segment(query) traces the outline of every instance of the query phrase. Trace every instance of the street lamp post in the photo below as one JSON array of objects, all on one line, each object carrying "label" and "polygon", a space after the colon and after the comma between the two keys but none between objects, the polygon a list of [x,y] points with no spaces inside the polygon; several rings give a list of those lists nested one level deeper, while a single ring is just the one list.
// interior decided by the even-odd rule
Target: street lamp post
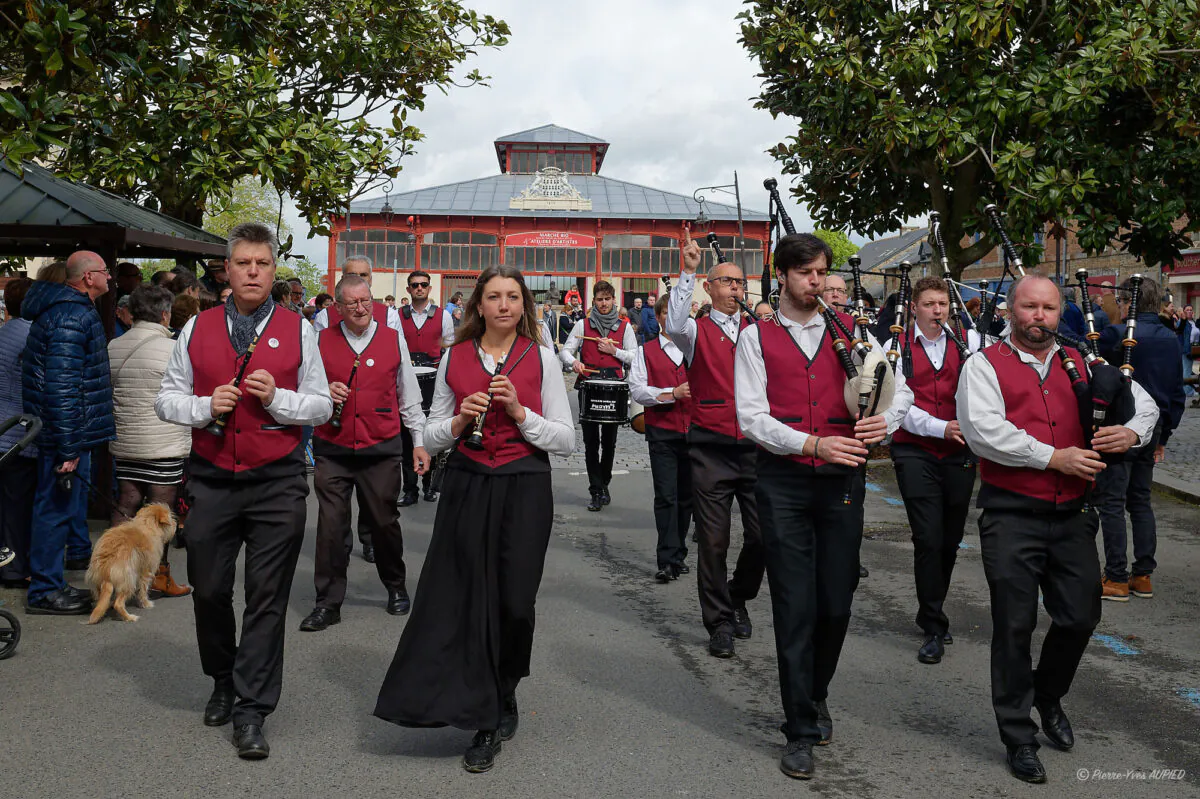
[{"label": "street lamp post", "polygon": [[702,187],[695,190],[693,194],[693,199],[701,207],[697,219],[697,224],[706,224],[708,220],[704,213],[704,199],[698,195],[703,191],[720,192],[735,196],[738,223],[737,256],[737,262],[740,267],[743,263],[744,241],[743,216],[740,200],[740,191],[737,174],[734,170],[734,183],[728,184]]}]

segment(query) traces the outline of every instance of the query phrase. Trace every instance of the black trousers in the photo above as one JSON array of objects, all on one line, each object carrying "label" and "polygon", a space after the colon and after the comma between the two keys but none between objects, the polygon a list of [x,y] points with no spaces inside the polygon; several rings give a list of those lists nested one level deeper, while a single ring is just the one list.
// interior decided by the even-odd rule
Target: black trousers
[{"label": "black trousers", "polygon": [[1127,551],[1128,541],[1125,515],[1128,510],[1132,530],[1134,561],[1132,571],[1133,576],[1151,575],[1156,567],[1156,521],[1151,501],[1153,484],[1153,443],[1139,452],[1134,459],[1113,463],[1097,475],[1092,500],[1099,512],[1105,552],[1105,573],[1109,579],[1120,582],[1128,581],[1130,574]]},{"label": "black trousers", "polygon": [[[985,509],[979,521],[983,565],[991,596],[993,631],[991,654],[992,701],[1002,740],[1008,746],[1028,744],[1038,746],[1035,736],[1037,726],[1030,718],[1030,707],[1035,703],[1058,701],[1067,694],[1086,646],[1101,617],[1100,570],[1095,542],[1098,520],[1095,511],[1083,515],[1079,510],[1047,513]],[[1031,639],[1037,623],[1039,588],[1052,622],[1044,640],[1037,669],[1032,668]]]},{"label": "black trousers", "polygon": [[0,578],[7,580],[22,580],[30,576],[30,564],[29,560],[34,498],[38,480],[38,458],[15,456],[0,469],[0,545],[10,548],[15,554],[14,560],[0,569]]},{"label": "black trousers", "polygon": [[826,699],[850,622],[852,598],[859,582],[859,553],[862,535],[865,483],[861,470],[855,473],[849,506],[843,502],[847,477],[842,475],[818,476],[787,460],[764,454],[760,459],[757,493],[771,597],[781,692],[786,720],[785,733],[789,741],[800,740],[815,744],[820,738],[815,703]]},{"label": "black trousers", "polygon": [[685,434],[673,434],[648,427],[646,432],[654,494],[654,510],[657,533],[657,565],[659,569],[683,563],[687,556],[686,535],[691,523],[693,502],[691,467]]},{"label": "black trousers", "polygon": [[[410,431],[402,426],[401,433],[403,448],[403,460],[402,464],[403,474],[403,491],[407,494],[415,494],[418,489],[417,475],[414,466],[414,460],[413,456],[414,446]],[[427,471],[421,478],[421,486],[425,491],[429,490],[432,477],[431,471]]]},{"label": "black trousers", "polygon": [[[192,585],[197,637],[203,672],[218,681],[232,680],[238,698],[233,713],[234,725],[259,724],[275,709],[282,688],[285,619],[293,576],[303,542],[308,484],[302,475],[257,482],[236,482],[201,478],[193,474],[187,483],[192,502],[187,527],[188,577]],[[244,544],[246,552],[244,574],[245,605],[239,643],[233,605],[234,585],[237,559]]]},{"label": "black trousers", "polygon": [[[710,635],[719,630],[733,632],[733,610],[757,596],[764,576],[765,565],[755,489],[757,468],[755,450],[731,445],[694,443],[689,446],[693,493],[693,506],[698,546],[697,580],[703,621]],[[743,525],[743,544],[731,579],[727,579],[727,554],[730,544],[731,507],[736,498],[739,506]]]},{"label": "black trousers", "polygon": [[607,488],[611,481],[617,435],[619,426],[615,424],[602,424],[590,422],[581,422],[585,446],[585,460],[591,493]]},{"label": "black trousers", "polygon": [[961,456],[939,459],[914,447],[905,447],[899,452],[892,447],[897,479],[910,525],[914,547],[914,572],[918,605],[916,624],[925,634],[944,636],[950,627],[943,608],[970,507],[976,476],[975,462]]},{"label": "black trousers", "polygon": [[383,586],[391,590],[404,588],[406,572],[403,557],[403,542],[396,501],[402,485],[401,456],[374,458],[316,456],[314,484],[319,507],[315,556],[314,577],[317,607],[339,609],[345,599],[349,556],[344,542],[350,535],[350,504],[352,491],[357,493],[360,505],[359,525],[368,529],[376,548],[376,567]]}]

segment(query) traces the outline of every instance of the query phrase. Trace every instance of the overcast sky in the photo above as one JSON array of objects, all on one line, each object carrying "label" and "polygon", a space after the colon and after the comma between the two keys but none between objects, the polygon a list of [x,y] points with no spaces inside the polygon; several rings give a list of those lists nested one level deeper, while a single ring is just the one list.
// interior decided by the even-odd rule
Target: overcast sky
[{"label": "overcast sky", "polygon": [[[752,108],[759,90],[755,66],[738,42],[738,0],[634,0],[531,2],[527,0],[463,0],[468,7],[507,20],[512,32],[508,46],[483,52],[465,65],[491,77],[489,87],[452,88],[447,96],[434,90],[424,112],[409,120],[426,134],[394,183],[393,193],[496,174],[498,169],[492,141],[499,136],[551,123],[603,138],[612,143],[600,174],[690,196],[700,186],[732,183],[734,170],[738,171],[743,207],[765,212],[768,205],[762,179],[780,175],[778,166],[765,151],[795,130],[795,121]],[[288,218],[297,236],[294,251],[325,267],[329,247],[325,238],[307,239],[308,227],[291,208]],[[806,212],[791,204],[789,210],[799,230],[812,228]],[[711,199],[732,204],[734,198],[716,193]]]}]

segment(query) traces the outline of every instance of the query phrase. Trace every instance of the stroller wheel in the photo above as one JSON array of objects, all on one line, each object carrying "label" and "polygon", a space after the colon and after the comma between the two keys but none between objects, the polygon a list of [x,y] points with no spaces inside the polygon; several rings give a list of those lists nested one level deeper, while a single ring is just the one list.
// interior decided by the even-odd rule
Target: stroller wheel
[{"label": "stroller wheel", "polygon": [[13,655],[20,640],[21,632],[20,623],[16,616],[6,610],[0,609],[0,660],[7,659]]}]

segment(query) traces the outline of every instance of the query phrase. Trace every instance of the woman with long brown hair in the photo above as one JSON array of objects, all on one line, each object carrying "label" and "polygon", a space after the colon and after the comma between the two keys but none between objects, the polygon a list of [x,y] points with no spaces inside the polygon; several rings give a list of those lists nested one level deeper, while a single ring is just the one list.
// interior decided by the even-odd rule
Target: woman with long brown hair
[{"label": "woman with long brown hair", "polygon": [[478,731],[464,757],[464,767],[472,773],[490,769],[503,741],[515,736],[518,721],[515,688],[528,675],[534,628],[534,608],[554,516],[549,453],[566,455],[574,450],[574,426],[560,369],[552,349],[540,343],[533,298],[518,269],[497,265],[484,270],[467,304],[453,346],[442,356],[424,442],[431,455],[452,447],[430,544],[415,597],[414,607],[379,695],[375,716],[407,727],[453,726]]}]

